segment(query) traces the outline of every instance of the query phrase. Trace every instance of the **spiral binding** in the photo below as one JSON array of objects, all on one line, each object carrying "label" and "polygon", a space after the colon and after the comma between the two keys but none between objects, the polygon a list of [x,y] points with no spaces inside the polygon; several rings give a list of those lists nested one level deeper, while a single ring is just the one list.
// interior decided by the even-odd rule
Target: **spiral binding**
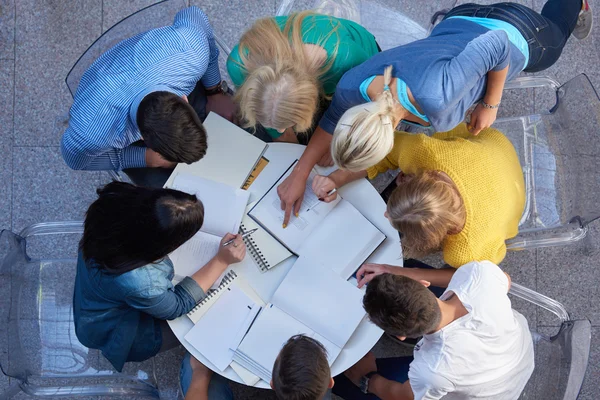
[{"label": "spiral binding", "polygon": [[[247,249],[252,257],[261,273],[267,272],[271,267],[267,260],[264,257],[261,251],[251,235],[243,238],[246,245]],[[241,224],[239,229],[239,233],[243,234],[247,232],[247,230],[243,224]]]},{"label": "spiral binding", "polygon": [[209,290],[206,296],[199,302],[197,304],[188,314],[196,312],[206,304],[215,296],[221,291],[225,289],[238,277],[234,270],[230,270],[223,278],[217,288],[213,290]]}]

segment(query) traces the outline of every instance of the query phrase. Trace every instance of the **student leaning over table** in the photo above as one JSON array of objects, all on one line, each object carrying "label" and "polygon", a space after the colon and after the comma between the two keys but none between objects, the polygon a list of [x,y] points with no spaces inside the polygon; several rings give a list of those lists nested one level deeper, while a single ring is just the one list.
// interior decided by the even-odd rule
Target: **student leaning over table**
[{"label": "student leaning over table", "polygon": [[298,142],[298,138],[305,139],[311,134],[322,113],[326,108],[338,82],[346,71],[362,63],[379,51],[374,36],[363,27],[352,21],[306,11],[288,16],[271,17],[258,20],[242,37],[239,44],[234,47],[227,61],[228,73],[238,89],[235,98],[239,104],[242,118],[247,127],[266,128],[266,132],[276,141]]},{"label": "student leaning over table", "polygon": [[474,134],[491,125],[496,118],[506,80],[511,80],[522,71],[535,72],[544,70],[556,62],[571,34],[580,39],[587,37],[592,29],[592,14],[587,0],[548,0],[539,14],[527,7],[516,3],[501,3],[489,5],[465,4],[453,8],[433,30],[429,37],[378,53],[360,65],[348,71],[338,83],[332,102],[320,122],[307,148],[289,176],[277,188],[283,208],[286,212],[283,223],[287,224],[292,211],[299,211],[309,174],[315,164],[331,149],[333,159],[340,168],[351,168],[358,162],[375,163],[392,149],[394,128],[402,121],[413,124],[430,126],[436,131],[449,131],[470,116],[470,130]]},{"label": "student leaning over table", "polygon": [[211,110],[231,120],[236,107],[221,80],[218,62],[219,52],[207,16],[198,8],[193,6],[177,12],[172,25],[153,29],[122,41],[100,56],[82,76],[70,112],[69,125],[62,138],[61,149],[64,160],[69,167],[76,170],[124,170],[135,184],[162,188],[176,163],[192,163],[202,158],[207,150],[206,131],[201,122]]},{"label": "student leaning over table", "polygon": [[80,342],[90,348],[99,349],[117,370],[121,371],[126,361],[142,361],[180,344],[166,322],[189,312],[229,265],[241,261],[247,249],[240,235],[227,234],[220,243],[235,238],[231,245],[219,248],[218,254],[194,274],[173,286],[174,269],[168,255],[198,232],[204,221],[204,208],[196,196],[175,190],[138,187],[125,183],[113,182],[97,190],[98,198],[88,209],[85,220],[83,237],[80,242],[73,305],[75,332]]},{"label": "student leaning over table", "polygon": [[[423,336],[414,349],[413,357],[377,359],[369,353],[340,377],[336,377],[334,394],[349,400],[373,399],[394,400],[456,400],[460,399],[515,400],[520,396],[534,369],[533,341],[525,317],[512,309],[508,293],[511,284],[510,277],[489,261],[469,263],[458,269],[409,269],[386,266],[389,273],[376,276],[363,267],[357,273],[360,286],[368,282],[363,304],[371,321],[388,333],[401,340]],[[429,285],[448,287],[439,299],[428,289]]]},{"label": "student leaning over table", "polygon": [[505,240],[516,236],[525,204],[525,191],[523,174],[516,151],[508,139],[500,132],[491,128],[485,129],[477,136],[472,136],[464,123],[451,131],[435,134],[431,137],[421,134],[415,135],[403,132],[396,132],[392,151],[381,161],[365,170],[351,171],[337,170],[327,177],[317,176],[312,183],[315,194],[326,201],[332,201],[336,195],[326,196],[331,189],[340,187],[351,181],[365,177],[373,178],[380,173],[398,168],[402,171],[397,180],[398,186],[392,193],[387,204],[386,218],[400,233],[405,258],[418,258],[442,249],[444,261],[455,268],[472,261],[489,260],[497,264],[504,259],[506,252]]},{"label": "student leaning over table", "polygon": [[[304,335],[297,335],[290,338],[280,351],[273,368],[273,376],[270,384],[276,395],[278,400],[331,400],[331,389],[334,384],[327,358],[327,352],[321,343]],[[186,400],[233,400],[233,394],[226,378],[213,372],[188,353],[183,359],[180,374],[181,387]]]}]

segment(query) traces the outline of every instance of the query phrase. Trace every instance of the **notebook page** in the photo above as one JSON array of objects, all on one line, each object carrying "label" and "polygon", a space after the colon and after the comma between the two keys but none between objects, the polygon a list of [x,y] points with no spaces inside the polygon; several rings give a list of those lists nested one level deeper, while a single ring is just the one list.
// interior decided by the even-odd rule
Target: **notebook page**
[{"label": "notebook page", "polygon": [[362,303],[363,292],[342,278],[330,268],[313,259],[304,256],[300,256],[278,288],[270,301],[283,311],[335,344],[342,349],[365,315]]},{"label": "notebook page", "polygon": [[208,233],[221,237],[228,233],[237,233],[249,198],[249,192],[226,185],[222,183],[201,178],[186,174],[178,174],[174,177],[172,188],[192,194],[196,195],[204,205],[204,221],[201,230]]},{"label": "notebook page", "polygon": [[320,202],[312,190],[312,182],[317,172],[312,171],[307,181],[305,193],[298,217],[292,214],[288,224],[285,230],[282,226],[284,218],[284,212],[281,208],[281,201],[277,192],[277,187],[291,172],[295,162],[278,181],[256,205],[248,214],[291,250],[297,253],[302,244],[311,233],[325,218],[331,210],[333,210],[341,199],[340,195],[331,203]]},{"label": "notebook page", "polygon": [[269,380],[265,379],[264,374],[259,375],[264,380],[269,381],[274,363],[282,347],[293,335],[304,334],[317,340],[325,347],[328,353],[328,358],[331,365],[342,349],[316,333],[306,326],[271,304],[268,304],[261,312],[238,348],[238,352],[245,356],[246,362],[236,361],[244,366],[249,361],[256,364],[259,368],[249,366],[251,371],[253,370],[257,372],[262,369],[269,372],[268,376]]},{"label": "notebook page", "polygon": [[345,200],[341,200],[339,204],[330,212],[322,224],[316,229],[312,233],[303,244],[300,250],[300,254],[318,255],[318,262],[331,268],[343,278],[348,279],[361,265],[385,238],[384,234],[361,214],[352,204]]},{"label": "notebook page", "polygon": [[266,143],[211,111],[203,123],[207,133],[207,141],[208,147],[206,155],[200,160],[190,165],[179,163],[164,187],[172,187],[175,174],[184,173],[223,183],[236,188],[241,188],[267,148]]},{"label": "notebook page", "polygon": [[195,273],[216,255],[219,249],[221,238],[201,231],[199,232],[181,246],[172,252],[169,257],[173,263],[176,273],[182,279]]},{"label": "notebook page", "polygon": [[234,349],[238,347],[235,342],[239,332],[248,329],[260,309],[241,289],[235,286],[231,286],[194,326],[184,338],[221,371],[225,370],[232,361]]},{"label": "notebook page", "polygon": [[242,219],[241,226],[245,232],[258,228],[258,230],[245,240],[247,247],[247,252],[261,271],[265,272],[293,255],[289,250],[273,237],[263,228],[258,225],[252,218],[245,214]]}]

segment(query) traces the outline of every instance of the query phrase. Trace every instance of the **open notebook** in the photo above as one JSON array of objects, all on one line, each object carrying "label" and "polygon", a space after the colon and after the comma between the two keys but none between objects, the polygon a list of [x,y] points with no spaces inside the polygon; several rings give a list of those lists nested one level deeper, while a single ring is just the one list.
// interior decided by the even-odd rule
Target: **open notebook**
[{"label": "open notebook", "polygon": [[295,162],[262,198],[251,209],[248,214],[255,222],[269,232],[291,251],[298,255],[318,255],[319,261],[331,268],[345,279],[349,278],[386,238],[384,234],[368,220],[351,204],[339,196],[331,203],[320,202],[312,190],[312,181],[317,172],[313,170],[308,179],[303,201],[297,218],[292,215],[288,225],[284,230],[282,226],[284,213],[281,209],[281,202],[277,192],[277,187],[289,174],[293,168]]},{"label": "open notebook", "polygon": [[173,263],[178,276],[183,277],[191,275],[197,271],[216,255],[219,249],[220,241],[225,234],[238,232],[248,202],[249,192],[217,182],[182,173],[176,173],[170,187],[187,193],[194,194],[201,200],[204,206],[204,220],[201,230],[189,240],[170,254],[170,258]]},{"label": "open notebook", "polygon": [[362,305],[362,291],[345,280],[328,267],[310,258],[300,256],[273,296],[270,303],[264,307],[235,351],[233,360],[268,383],[270,381],[274,362],[281,348],[290,337],[299,334],[304,334],[317,340],[326,348],[331,366],[365,315]]},{"label": "open notebook", "polygon": [[208,146],[206,154],[201,160],[191,164],[178,164],[164,187],[171,187],[177,174],[184,173],[219,182],[238,188],[243,186],[266,150],[268,145],[266,143],[211,111],[203,123],[207,133],[207,142]]}]

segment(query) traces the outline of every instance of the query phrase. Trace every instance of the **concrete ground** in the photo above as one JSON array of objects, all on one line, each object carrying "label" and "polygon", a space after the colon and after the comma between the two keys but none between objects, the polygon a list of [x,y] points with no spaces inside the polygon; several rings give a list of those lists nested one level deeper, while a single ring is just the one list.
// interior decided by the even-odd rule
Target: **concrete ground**
[{"label": "concrete ground", "polygon": [[[29,224],[46,221],[81,220],[86,208],[95,197],[95,188],[109,180],[105,173],[71,171],[65,165],[60,154],[59,141],[66,126],[67,114],[72,101],[64,80],[72,65],[93,41],[122,18],[155,2],[150,0],[0,0],[0,183],[0,227],[18,232]],[[512,276],[514,281],[552,297],[563,303],[575,318],[589,318],[592,323],[592,348],[589,366],[580,399],[593,400],[600,398],[600,306],[600,291],[598,287],[600,274],[600,231],[594,224],[588,238],[572,246],[509,254],[502,265]],[[191,4],[199,6],[207,13],[216,32],[230,47],[256,18],[273,14],[281,0],[190,0]],[[560,60],[545,73],[563,83],[580,73],[586,73],[596,88],[600,88],[600,30],[596,29],[586,41],[570,39]],[[453,0],[413,1],[409,0],[385,1],[424,25],[435,10],[453,5]],[[523,115],[544,109],[546,95],[534,89],[509,93],[506,111]],[[50,256],[73,255],[76,250],[76,238],[55,238],[36,241],[29,250],[35,255]],[[516,300],[515,307],[524,312],[533,327],[547,333],[557,330],[556,322]],[[157,357],[162,382],[174,382],[178,376],[180,353]],[[237,399],[273,398],[267,392],[248,389],[234,384]],[[384,337],[375,349],[379,355],[405,354],[404,350]],[[545,0],[519,0],[539,11]],[[9,385],[9,379],[1,375],[0,391]],[[8,296],[0,296],[0,307],[8,307]],[[582,187],[589,196],[597,196],[598,192]],[[6,334],[0,336],[1,347],[6,348]],[[597,130],[598,126],[588,126],[589,130]],[[599,7],[592,0],[594,11]]]}]

